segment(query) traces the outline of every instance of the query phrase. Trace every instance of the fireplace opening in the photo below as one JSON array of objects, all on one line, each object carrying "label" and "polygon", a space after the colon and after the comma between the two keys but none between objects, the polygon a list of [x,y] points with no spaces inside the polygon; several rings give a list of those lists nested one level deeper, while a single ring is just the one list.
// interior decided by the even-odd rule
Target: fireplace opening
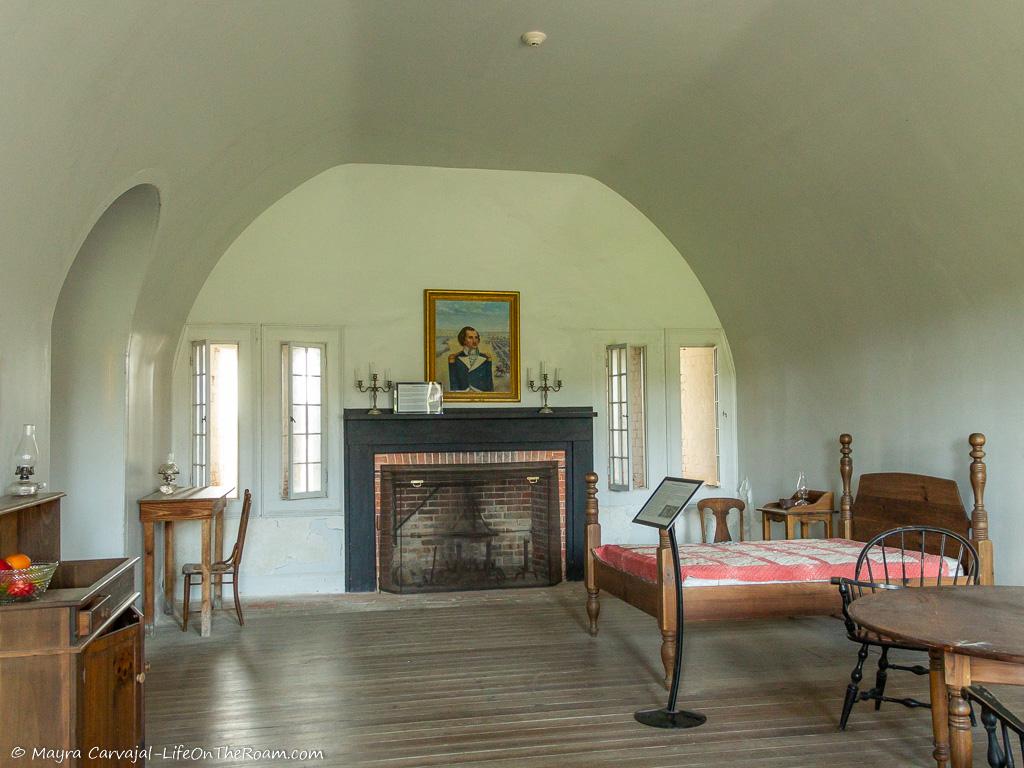
[{"label": "fireplace opening", "polygon": [[378,573],[381,590],[403,593],[546,586],[560,582],[563,574],[559,466],[557,461],[431,465],[381,465],[378,519]]}]

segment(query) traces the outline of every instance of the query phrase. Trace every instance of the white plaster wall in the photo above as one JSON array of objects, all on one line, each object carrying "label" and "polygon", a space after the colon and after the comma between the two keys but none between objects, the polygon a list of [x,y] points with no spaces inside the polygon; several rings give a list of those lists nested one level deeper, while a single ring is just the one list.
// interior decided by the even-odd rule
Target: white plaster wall
[{"label": "white plaster wall", "polygon": [[36,424],[40,458],[35,471],[37,478],[55,488],[50,477],[49,395],[50,381],[49,323],[48,312],[36,303],[33,296],[21,290],[24,286],[24,276],[9,272],[0,288],[0,419],[0,493],[7,493],[7,488],[14,479],[15,453],[24,423]]},{"label": "white plaster wall", "polygon": [[59,297],[52,324],[52,487],[69,492],[62,504],[62,559],[117,557],[132,549],[125,544],[125,511],[136,513],[125,502],[128,358],[132,314],[150,260],[160,209],[159,194],[152,185],[139,185],[121,195],[98,220],[78,252]]},{"label": "white plaster wall", "polygon": [[[603,364],[594,349],[635,332],[646,332],[660,361],[665,328],[718,328],[718,318],[693,272],[662,234],[628,202],[594,179],[572,175],[347,164],[328,170],[289,193],[259,216],[228,249],[202,288],[189,316],[189,323],[338,326],[344,329],[341,395],[344,407],[368,407],[368,399],[351,385],[371,359],[399,380],[422,380],[423,289],[428,288],[520,290],[522,371],[544,360],[561,368],[566,387],[553,397],[553,405],[604,405],[593,398],[603,385]],[[340,590],[344,513],[339,504],[318,514],[280,512],[280,503],[259,498],[247,548],[243,593],[261,595]],[[631,493],[627,504],[602,491],[603,521],[610,536],[622,541],[644,535],[628,523],[636,509]],[[664,416],[649,423],[652,478],[669,473]],[[179,536],[179,559],[196,559],[197,534]],[[651,399],[665,401],[664,370],[651,377]],[[176,444],[182,444],[189,414],[175,413]],[[274,447],[276,423],[263,424],[263,445]],[[539,405],[538,395],[524,394],[522,405]],[[257,487],[256,477],[241,477],[243,486]],[[175,380],[187,375],[187,365],[178,364]]]}]

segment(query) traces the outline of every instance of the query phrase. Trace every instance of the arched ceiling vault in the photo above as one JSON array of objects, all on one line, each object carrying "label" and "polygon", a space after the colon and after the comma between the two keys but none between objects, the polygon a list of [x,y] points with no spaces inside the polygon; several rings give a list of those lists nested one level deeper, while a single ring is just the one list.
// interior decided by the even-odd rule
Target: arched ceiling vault
[{"label": "arched ceiling vault", "polygon": [[[757,332],[763,307],[792,291],[815,291],[823,300],[807,310],[818,326],[870,288],[915,316],[918,293],[962,304],[1021,275],[1024,97],[1024,12],[1019,2],[781,2],[770,0],[695,2],[384,1],[52,3],[13,0],[0,6],[2,90],[0,177],[6,180],[0,208],[5,270],[27,268],[39,296],[51,309],[76,248],[98,214],[98,206],[146,175],[158,180],[164,205],[152,291],[171,278],[188,283],[172,299],[186,304],[237,231],[282,194],[326,167],[345,162],[373,162],[584,173],[596,177],[629,199],[666,233],[702,279],[731,334]],[[550,35],[542,48],[526,49],[517,36],[536,27]]]}]

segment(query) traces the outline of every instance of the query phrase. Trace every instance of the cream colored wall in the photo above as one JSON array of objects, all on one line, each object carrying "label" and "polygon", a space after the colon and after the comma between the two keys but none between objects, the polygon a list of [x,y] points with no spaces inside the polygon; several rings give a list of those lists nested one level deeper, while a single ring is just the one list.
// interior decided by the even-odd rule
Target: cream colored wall
[{"label": "cream colored wall", "polygon": [[[553,405],[604,405],[594,401],[595,383],[603,387],[603,366],[591,351],[629,331],[648,331],[660,356],[665,327],[715,328],[719,321],[699,283],[683,259],[650,222],[617,194],[590,178],[571,175],[348,164],[326,171],[282,198],[261,215],[231,244],[203,287],[189,316],[189,324],[309,325],[342,327],[344,335],[340,398],[344,407],[368,407],[368,398],[351,385],[371,359],[399,380],[423,379],[423,289],[428,288],[520,290],[522,370],[543,360],[560,367],[566,388],[552,397]],[[257,503],[243,585],[249,595],[337,590],[343,570],[341,538],[345,517],[338,498],[295,514],[280,511],[281,502],[263,497]],[[635,510],[632,497],[627,505],[603,490],[603,521],[610,535],[621,541],[639,536],[629,522]],[[649,424],[652,479],[669,473],[664,419]],[[664,369],[651,374],[649,399],[665,401],[666,390]],[[180,407],[174,418],[179,451],[185,451],[188,416]],[[195,540],[184,537],[179,556],[195,558]],[[270,451],[276,423],[264,421],[263,443]],[[180,357],[174,380],[187,376],[187,362]],[[539,406],[537,395],[525,394],[522,406]],[[252,475],[241,482],[256,487]]]}]

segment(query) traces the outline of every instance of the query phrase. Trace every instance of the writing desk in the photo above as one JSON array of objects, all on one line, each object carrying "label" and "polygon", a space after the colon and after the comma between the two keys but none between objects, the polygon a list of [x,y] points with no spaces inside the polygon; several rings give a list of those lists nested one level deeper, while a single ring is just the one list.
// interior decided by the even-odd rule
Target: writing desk
[{"label": "writing desk", "polygon": [[857,598],[848,611],[856,623],[891,638],[928,647],[931,659],[931,701],[936,763],[941,768],[950,757],[953,768],[971,768],[973,750],[969,707],[962,695],[962,689],[975,683],[1024,685],[1024,587],[994,586],[947,586],[883,591]]},{"label": "writing desk", "polygon": [[[833,532],[834,496],[831,491],[820,491],[808,490],[807,505],[784,508],[774,501],[757,509],[762,515],[763,540],[767,541],[771,540],[771,522],[785,523],[786,539],[795,539],[798,524],[802,538],[808,538],[810,523],[815,522],[824,523],[826,540],[832,538]],[[798,497],[794,493],[793,500]]]},{"label": "writing desk", "polygon": [[[154,594],[155,590],[154,567],[154,523],[164,523],[164,577],[165,613],[173,614],[176,571],[174,559],[174,522],[195,520],[201,522],[201,565],[203,574],[201,620],[201,637],[210,636],[212,621],[212,592],[211,563],[223,559],[223,517],[227,496],[234,488],[216,486],[182,488],[171,494],[153,493],[138,500],[140,520],[143,526],[144,546],[144,609],[147,633],[152,634],[154,627]],[[221,587],[217,585],[217,600],[219,604]]]}]

